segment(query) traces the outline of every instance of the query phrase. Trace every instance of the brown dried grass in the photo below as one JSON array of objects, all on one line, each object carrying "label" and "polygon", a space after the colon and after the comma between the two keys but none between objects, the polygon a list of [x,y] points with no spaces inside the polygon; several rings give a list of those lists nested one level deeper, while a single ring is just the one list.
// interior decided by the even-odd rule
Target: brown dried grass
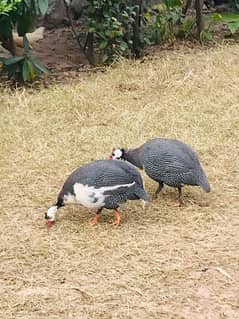
[{"label": "brown dried grass", "polygon": [[[14,319],[103,318],[239,318],[238,279],[239,250],[238,193],[239,172],[238,149],[239,123],[239,45],[222,47],[201,51],[188,51],[180,50],[163,57],[156,56],[141,63],[123,62],[101,74],[95,75],[78,83],[57,86],[32,92],[23,90],[13,92],[2,90],[0,98],[1,111],[0,116],[1,213],[0,256],[0,318]],[[212,186],[212,193],[208,194],[197,188],[185,187],[186,208],[174,208],[176,190],[165,188],[157,201],[144,211],[139,202],[132,202],[122,207],[123,224],[116,230],[109,223],[112,217],[110,212],[105,212],[98,227],[89,226],[89,217],[94,214],[81,207],[68,206],[60,211],[56,225],[49,231],[45,227],[43,214],[53,202],[66,176],[76,167],[95,159],[106,158],[114,146],[136,146],[155,136],[174,137],[186,142],[197,150]],[[155,183],[144,175],[147,189],[151,194],[156,187]]]}]

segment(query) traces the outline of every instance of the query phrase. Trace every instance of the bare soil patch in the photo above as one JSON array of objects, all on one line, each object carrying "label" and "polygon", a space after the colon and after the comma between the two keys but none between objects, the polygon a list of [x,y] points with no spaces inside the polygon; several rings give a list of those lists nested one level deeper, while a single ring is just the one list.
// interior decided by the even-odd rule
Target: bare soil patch
[{"label": "bare soil patch", "polygon": [[88,63],[84,55],[81,51],[76,41],[72,36],[70,29],[66,28],[57,28],[59,29],[47,30],[44,31],[44,38],[40,40],[33,44],[35,54],[43,63],[52,69],[56,72],[66,72],[70,70],[79,71],[83,66],[88,65]]}]

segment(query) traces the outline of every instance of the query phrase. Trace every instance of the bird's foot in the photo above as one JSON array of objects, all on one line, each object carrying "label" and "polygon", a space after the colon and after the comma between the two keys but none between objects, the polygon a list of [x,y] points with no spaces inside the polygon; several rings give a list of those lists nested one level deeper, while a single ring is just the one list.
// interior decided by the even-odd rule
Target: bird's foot
[{"label": "bird's foot", "polygon": [[120,213],[116,210],[115,213],[115,219],[113,223],[112,224],[117,227],[118,226],[120,225],[121,217]]},{"label": "bird's foot", "polygon": [[180,201],[178,202],[173,204],[174,207],[184,207],[185,205],[186,204],[182,201]]},{"label": "bird's foot", "polygon": [[97,215],[91,220],[90,224],[93,226],[98,224],[100,216],[98,215]]},{"label": "bird's foot", "polygon": [[158,198],[158,194],[156,193],[155,192],[152,196],[152,200],[156,200]]},{"label": "bird's foot", "polygon": [[118,227],[120,225],[120,221],[115,221],[111,224],[114,226]]}]

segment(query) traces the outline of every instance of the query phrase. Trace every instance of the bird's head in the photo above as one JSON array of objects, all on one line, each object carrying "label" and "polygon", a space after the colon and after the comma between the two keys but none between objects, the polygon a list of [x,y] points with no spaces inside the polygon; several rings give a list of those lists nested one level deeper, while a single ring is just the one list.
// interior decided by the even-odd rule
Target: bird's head
[{"label": "bird's head", "polygon": [[114,148],[113,147],[112,152],[109,158],[109,159],[116,160],[120,160],[124,159],[125,151],[124,149],[120,148]]},{"label": "bird's head", "polygon": [[57,210],[57,206],[53,206],[49,208],[45,214],[45,218],[47,226],[48,226],[50,229],[51,225],[52,227],[55,221],[55,215]]}]

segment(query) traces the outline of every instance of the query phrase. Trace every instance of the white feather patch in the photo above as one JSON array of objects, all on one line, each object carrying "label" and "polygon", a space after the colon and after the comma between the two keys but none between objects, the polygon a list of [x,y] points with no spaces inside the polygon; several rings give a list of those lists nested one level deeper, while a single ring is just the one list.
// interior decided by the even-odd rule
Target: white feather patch
[{"label": "white feather patch", "polygon": [[53,221],[55,220],[55,215],[57,211],[57,209],[58,209],[56,205],[55,205],[51,207],[47,210],[47,215],[50,220]]},{"label": "white feather patch", "polygon": [[104,199],[110,195],[105,195],[104,192],[108,191],[115,190],[122,187],[130,187],[132,186],[136,183],[134,182],[129,184],[124,184],[112,186],[107,186],[99,188],[95,188],[94,186],[82,185],[84,184],[78,183],[74,184],[73,187],[75,195],[70,194],[64,195],[64,202],[69,204],[73,203],[82,205],[89,208],[94,208],[98,209],[104,206]]},{"label": "white feather patch", "polygon": [[120,149],[116,149],[114,152],[115,157],[116,159],[120,159],[122,155],[122,151]]}]

